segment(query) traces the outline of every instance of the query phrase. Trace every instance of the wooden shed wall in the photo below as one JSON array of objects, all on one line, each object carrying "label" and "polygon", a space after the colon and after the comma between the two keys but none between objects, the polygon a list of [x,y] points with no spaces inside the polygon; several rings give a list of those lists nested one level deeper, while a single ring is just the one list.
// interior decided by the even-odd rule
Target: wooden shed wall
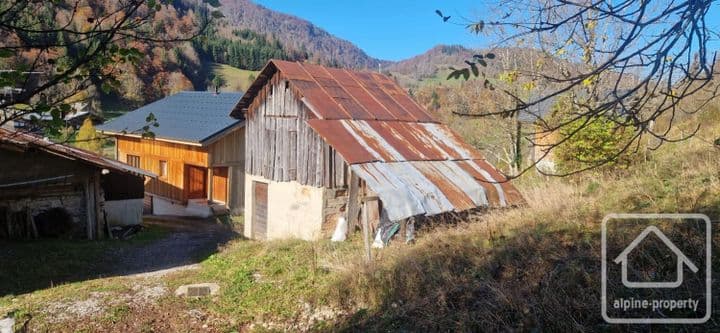
[{"label": "wooden shed wall", "polygon": [[[127,163],[127,155],[140,156],[140,168],[158,174],[158,179],[148,181],[144,187],[147,192],[178,201],[185,201],[187,197],[184,191],[184,176],[186,164],[207,168],[209,166],[208,155],[206,148],[154,140],[125,137],[117,137],[117,143],[118,159]],[[160,160],[167,161],[167,175],[160,176]]]},{"label": "wooden shed wall", "polygon": [[275,75],[261,91],[257,98],[263,99],[250,108],[246,122],[246,160],[245,169],[247,173],[276,181],[296,181],[304,185],[333,188],[346,186],[348,182],[348,167],[338,153],[324,142],[322,138],[307,125],[306,120],[314,116],[279,75]]},{"label": "wooden shed wall", "polygon": [[227,191],[228,199],[227,206],[234,214],[238,214],[242,212],[244,205],[244,187],[245,181],[244,177],[245,159],[245,128],[241,127],[229,133],[228,133],[219,140],[209,146],[210,167],[228,167],[228,187]]},{"label": "wooden shed wall", "polygon": [[100,169],[75,160],[71,160],[38,150],[17,151],[0,148],[0,183],[6,187],[0,190],[0,211],[5,212],[0,218],[0,238],[22,238],[30,234],[43,235],[44,230],[62,228],[60,221],[55,225],[41,221],[17,224],[18,220],[10,215],[29,214],[28,220],[34,219],[43,213],[55,208],[63,209],[73,221],[71,231],[74,236],[86,236],[90,239],[102,236],[104,223],[102,212],[104,197],[101,190],[101,173]]}]

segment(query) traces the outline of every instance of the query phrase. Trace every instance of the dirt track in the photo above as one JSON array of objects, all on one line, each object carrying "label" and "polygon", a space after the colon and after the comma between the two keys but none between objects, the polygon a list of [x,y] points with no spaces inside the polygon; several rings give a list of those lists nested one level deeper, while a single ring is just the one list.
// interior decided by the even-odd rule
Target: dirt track
[{"label": "dirt track", "polygon": [[161,226],[171,232],[163,238],[141,246],[118,249],[114,250],[113,256],[118,258],[117,269],[109,272],[113,275],[151,274],[160,274],[170,271],[187,268],[187,266],[195,264],[217,251],[218,247],[239,236],[230,227],[210,220],[169,217],[153,217],[145,219],[145,226]]}]

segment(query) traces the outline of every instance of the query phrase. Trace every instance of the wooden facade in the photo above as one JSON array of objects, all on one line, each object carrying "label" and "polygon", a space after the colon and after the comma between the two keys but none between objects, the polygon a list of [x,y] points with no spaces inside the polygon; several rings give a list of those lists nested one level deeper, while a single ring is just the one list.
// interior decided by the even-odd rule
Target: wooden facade
[{"label": "wooden facade", "polygon": [[296,181],[303,185],[331,188],[343,188],[348,186],[349,167],[340,155],[331,147],[305,122],[312,114],[278,73],[268,83],[263,87],[253,105],[249,108],[246,124],[247,135],[246,148],[247,154],[245,168],[247,173],[278,182]]},{"label": "wooden facade", "polygon": [[244,203],[244,155],[244,128],[239,126],[223,134],[216,140],[204,146],[198,144],[146,139],[126,136],[116,136],[117,159],[127,163],[139,156],[139,168],[158,174],[159,178],[147,181],[145,190],[148,194],[184,204],[190,199],[199,199],[203,198],[224,204],[234,213],[241,213]]},{"label": "wooden facade", "polygon": [[[46,237],[63,237],[95,239],[108,237],[111,225],[141,224],[140,213],[134,218],[128,214],[124,215],[127,219],[118,220],[114,205],[121,203],[132,210],[134,201],[143,199],[143,178],[154,176],[130,167],[112,163],[103,157],[65,145],[52,143],[41,138],[27,134],[10,133],[0,130],[0,201],[0,238],[12,239]],[[143,208],[140,202],[136,207],[139,211]]]}]

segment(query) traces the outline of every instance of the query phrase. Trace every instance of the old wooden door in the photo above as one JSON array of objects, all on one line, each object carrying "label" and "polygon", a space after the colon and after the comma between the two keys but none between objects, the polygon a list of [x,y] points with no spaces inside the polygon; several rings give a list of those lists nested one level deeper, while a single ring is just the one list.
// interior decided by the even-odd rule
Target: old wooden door
[{"label": "old wooden door", "polygon": [[186,165],[186,190],[188,199],[196,199],[207,198],[207,169],[201,167]]},{"label": "old wooden door", "polygon": [[228,167],[217,167],[213,169],[213,175],[212,180],[213,184],[212,189],[212,199],[219,202],[226,203],[228,202],[227,198],[228,190]]},{"label": "old wooden door", "polygon": [[252,227],[253,239],[267,239],[267,224],[268,202],[268,183],[253,181],[253,210]]}]

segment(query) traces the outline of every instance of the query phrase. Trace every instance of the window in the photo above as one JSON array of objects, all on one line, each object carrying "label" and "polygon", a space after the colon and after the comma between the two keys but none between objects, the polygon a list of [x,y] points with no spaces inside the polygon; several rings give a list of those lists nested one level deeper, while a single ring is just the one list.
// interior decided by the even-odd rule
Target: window
[{"label": "window", "polygon": [[128,164],[131,166],[138,168],[140,167],[140,157],[135,155],[132,155],[128,154],[126,160],[127,164]]},{"label": "window", "polygon": [[162,177],[166,177],[167,175],[167,161],[161,160],[159,162],[159,176]]}]

